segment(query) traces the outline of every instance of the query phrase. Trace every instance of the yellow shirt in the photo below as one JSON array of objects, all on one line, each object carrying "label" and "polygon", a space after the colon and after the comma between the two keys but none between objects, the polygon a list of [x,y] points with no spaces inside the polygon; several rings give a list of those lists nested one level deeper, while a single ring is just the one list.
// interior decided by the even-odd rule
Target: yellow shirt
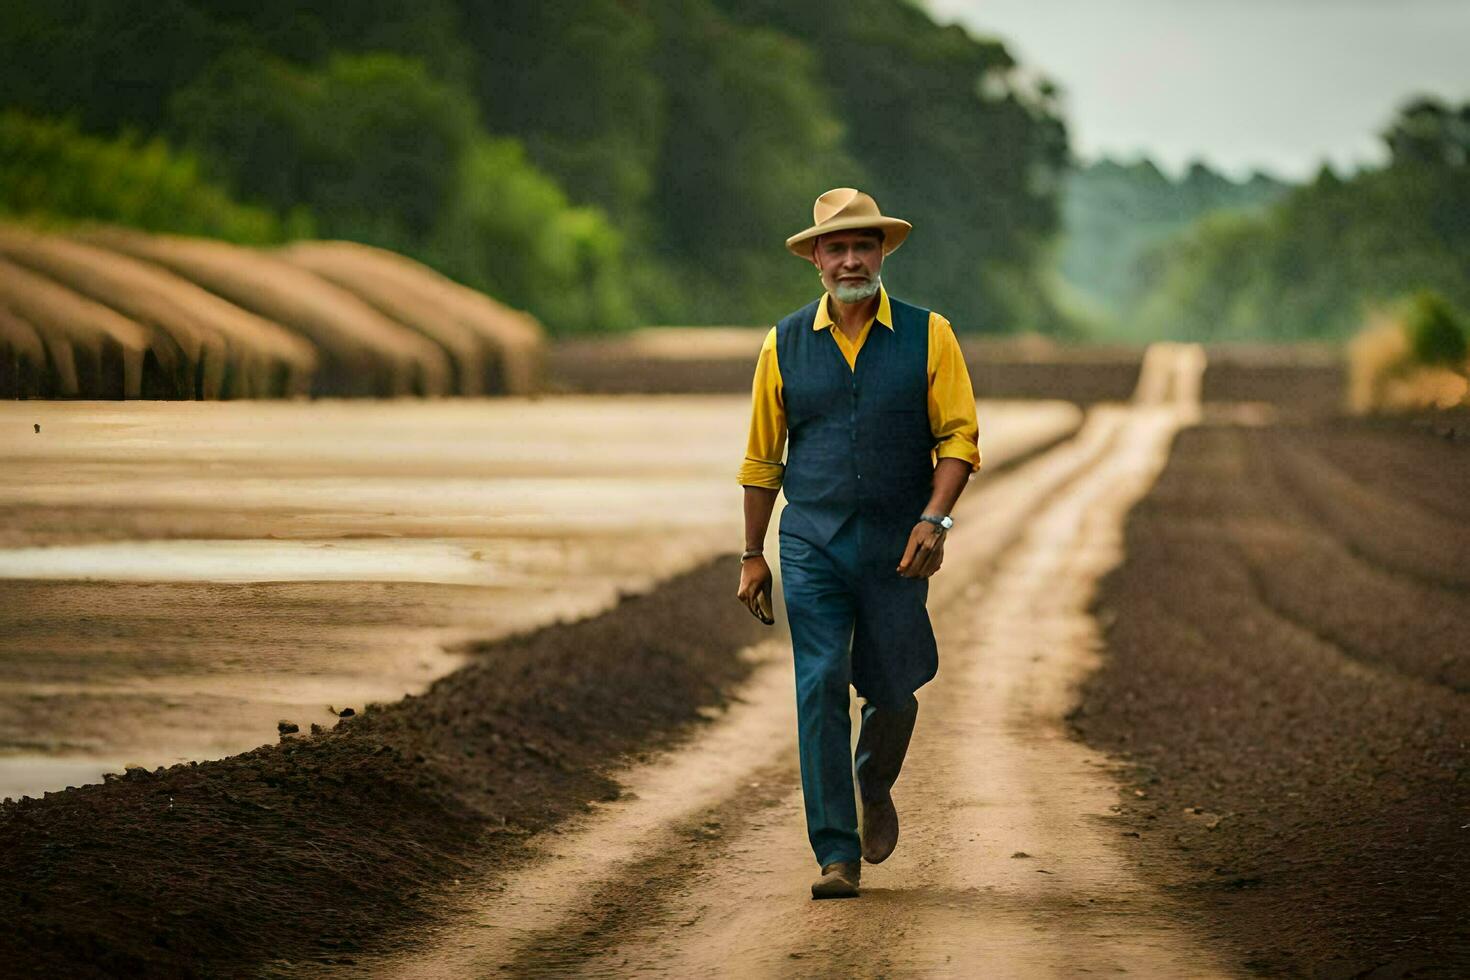
[{"label": "yellow shirt", "polygon": [[[928,414],[931,431],[937,443],[935,458],[960,458],[969,462],[973,473],[981,464],[975,402],[969,375],[954,331],[947,318],[931,312],[928,325]],[[784,453],[787,434],[782,382],[776,348],[776,328],[767,335],[758,358],[753,384],[753,406],[746,453],[738,478],[741,485],[780,489],[784,472]],[[831,317],[825,297],[818,309],[812,329],[828,331],[851,369],[855,370],[856,360],[875,322],[893,330],[891,307],[886,290],[880,288],[877,314],[862,327],[856,339],[850,341]]]}]

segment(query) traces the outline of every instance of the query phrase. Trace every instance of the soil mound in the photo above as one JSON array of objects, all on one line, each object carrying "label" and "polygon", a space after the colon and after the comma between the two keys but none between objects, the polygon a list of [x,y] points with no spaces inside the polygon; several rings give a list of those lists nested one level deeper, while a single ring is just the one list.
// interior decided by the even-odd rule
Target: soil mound
[{"label": "soil mound", "polygon": [[1423,424],[1343,421],[1264,428],[1206,427],[1182,432],[1160,481],[1127,522],[1125,563],[1102,584],[1097,613],[1108,627],[1105,665],[1088,681],[1072,720],[1087,742],[1128,758],[1134,767],[1121,804],[1147,869],[1202,908],[1217,937],[1252,971],[1299,976],[1470,976],[1470,855],[1465,828],[1470,810],[1470,658],[1463,627],[1470,617],[1470,441],[1459,440],[1454,419]]},{"label": "soil mound", "polygon": [[749,672],[738,651],[758,638],[761,627],[731,597],[733,564],[722,558],[598,616],[493,643],[472,664],[434,684],[424,695],[347,714],[332,729],[293,733],[284,724],[282,742],[219,761],[117,775],[103,783],[0,806],[0,910],[0,972],[72,977],[237,975],[352,961],[352,954],[425,920],[431,908],[430,892],[487,863],[512,864],[529,854],[527,838],[595,800],[617,796],[611,766],[672,737]]}]

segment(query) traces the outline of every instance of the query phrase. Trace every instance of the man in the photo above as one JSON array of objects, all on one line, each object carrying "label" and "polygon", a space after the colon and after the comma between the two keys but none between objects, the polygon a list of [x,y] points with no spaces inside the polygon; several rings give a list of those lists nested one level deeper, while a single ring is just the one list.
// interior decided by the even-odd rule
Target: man
[{"label": "man", "polygon": [[[738,598],[770,625],[772,574],[762,549],[778,490],[787,498],[778,537],[797,682],[799,753],[808,835],[822,874],[811,888],[814,898],[858,896],[861,862],[882,862],[896,846],[899,820],[890,794],[906,753],[918,706],[914,692],[937,673],[937,650],[925,604],[929,577],[940,568],[950,512],[980,460],[973,391],[953,330],[942,315],[890,298],[880,282],[883,259],[903,243],[911,224],[882,214],[871,197],[852,188],[836,188],[816,199],[813,225],[787,240],[788,251],[815,264],[826,291],[821,298],[782,319],[766,338],[756,366],[748,450],[738,478],[744,487],[745,543]],[[863,812],[860,837],[854,795],[848,684],[865,700],[855,762]]]}]

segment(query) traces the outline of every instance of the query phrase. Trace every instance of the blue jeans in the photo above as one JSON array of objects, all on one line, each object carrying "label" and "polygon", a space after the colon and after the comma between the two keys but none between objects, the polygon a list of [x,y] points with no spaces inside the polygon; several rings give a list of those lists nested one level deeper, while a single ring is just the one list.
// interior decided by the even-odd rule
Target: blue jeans
[{"label": "blue jeans", "polygon": [[[797,693],[799,754],[808,836],[819,866],[841,861],[859,861],[861,854],[853,780],[854,758],[850,751],[849,686],[852,680],[852,647],[855,630],[862,626],[870,636],[880,633],[882,625],[865,622],[862,598],[872,594],[873,583],[864,581],[859,555],[860,519],[853,517],[824,548],[784,532],[779,535],[783,591],[792,639]],[[918,701],[910,692],[905,702],[883,707],[865,699],[856,757],[857,780],[864,800],[883,799],[899,774],[916,718]]]}]

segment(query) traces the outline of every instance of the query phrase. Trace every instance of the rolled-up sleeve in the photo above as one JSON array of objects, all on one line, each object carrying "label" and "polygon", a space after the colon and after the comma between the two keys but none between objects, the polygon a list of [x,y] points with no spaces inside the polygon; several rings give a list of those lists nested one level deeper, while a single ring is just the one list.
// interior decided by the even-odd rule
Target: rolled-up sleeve
[{"label": "rolled-up sleeve", "polygon": [[787,432],[781,380],[776,349],[776,331],[773,327],[766,337],[758,358],[752,388],[752,410],[745,457],[739,471],[738,479],[741,485],[777,489],[781,488],[784,471],[783,459]]},{"label": "rolled-up sleeve", "polygon": [[938,313],[931,313],[929,324],[929,345],[928,368],[929,379],[928,410],[931,432],[936,441],[936,458],[959,458],[970,463],[972,473],[981,467],[982,456],[978,443],[978,426],[973,388],[958,340],[949,321]]}]

